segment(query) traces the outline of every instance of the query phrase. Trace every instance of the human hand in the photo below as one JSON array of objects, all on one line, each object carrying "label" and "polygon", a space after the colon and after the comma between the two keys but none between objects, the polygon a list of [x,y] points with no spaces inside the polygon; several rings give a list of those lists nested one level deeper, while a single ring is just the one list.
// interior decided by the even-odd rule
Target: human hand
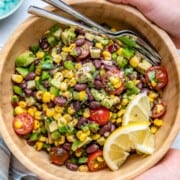
[{"label": "human hand", "polygon": [[179,180],[180,178],[179,164],[180,160],[180,150],[172,149],[170,149],[168,153],[166,155],[159,163],[149,170],[145,172],[145,173],[134,179],[135,180],[168,180],[172,179],[175,180]]},{"label": "human hand", "polygon": [[152,0],[109,0],[109,1],[117,3],[129,4],[136,7],[137,8],[148,18],[153,22],[169,33],[169,34],[177,47],[180,47],[180,9],[180,1],[178,0],[170,0],[172,1],[166,0],[162,1]]}]

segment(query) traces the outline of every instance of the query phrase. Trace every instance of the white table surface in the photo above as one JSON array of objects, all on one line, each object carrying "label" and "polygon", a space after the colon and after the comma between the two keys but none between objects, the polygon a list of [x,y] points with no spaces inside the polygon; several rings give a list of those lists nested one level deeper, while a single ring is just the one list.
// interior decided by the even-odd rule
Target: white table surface
[{"label": "white table surface", "polygon": [[[25,0],[21,7],[12,15],[7,18],[3,20],[0,20],[0,47],[2,47],[7,40],[11,33],[16,29],[18,25],[24,21],[29,15],[28,16],[27,10],[30,4],[31,5],[35,5],[41,7],[43,7],[48,4],[46,4],[39,0]],[[180,135],[178,135],[173,144],[172,147],[180,149]]]}]

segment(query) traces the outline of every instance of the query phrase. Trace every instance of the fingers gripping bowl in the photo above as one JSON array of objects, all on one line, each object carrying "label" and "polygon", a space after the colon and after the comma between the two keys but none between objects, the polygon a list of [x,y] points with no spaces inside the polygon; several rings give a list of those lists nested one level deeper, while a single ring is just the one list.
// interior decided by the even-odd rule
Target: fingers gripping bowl
[{"label": "fingers gripping bowl", "polygon": [[168,111],[163,119],[164,123],[163,127],[158,132],[155,136],[155,153],[151,156],[145,157],[136,155],[129,158],[119,171],[113,172],[106,169],[99,172],[90,173],[88,172],[71,172],[63,167],[57,167],[49,163],[47,154],[42,152],[41,153],[28,146],[26,142],[16,136],[12,128],[12,119],[13,121],[11,101],[12,91],[11,76],[14,71],[15,58],[30,46],[37,43],[42,34],[55,23],[44,19],[32,17],[28,19],[25,23],[21,25],[7,43],[3,50],[1,57],[1,84],[2,90],[0,95],[1,101],[1,133],[7,144],[14,154],[22,163],[41,177],[49,179],[56,179],[60,178],[69,179],[88,179],[93,178],[100,179],[104,176],[115,179],[120,177],[120,178],[125,179],[132,178],[149,168],[153,165],[163,156],[170,146],[177,133],[179,128],[178,122],[179,110],[178,112],[179,102],[179,84],[178,63],[178,59],[176,55],[174,46],[166,34],[151,24],[141,15],[133,9],[125,6],[115,6],[103,1],[96,3],[93,1],[86,1],[86,3],[79,2],[79,3],[72,2],[73,6],[85,14],[93,19],[98,19],[99,22],[105,22],[113,27],[126,29],[127,28],[131,28],[143,34],[156,48],[160,53],[162,57],[162,65],[166,67],[169,77],[169,81],[168,85],[163,93],[163,97],[168,101]]}]

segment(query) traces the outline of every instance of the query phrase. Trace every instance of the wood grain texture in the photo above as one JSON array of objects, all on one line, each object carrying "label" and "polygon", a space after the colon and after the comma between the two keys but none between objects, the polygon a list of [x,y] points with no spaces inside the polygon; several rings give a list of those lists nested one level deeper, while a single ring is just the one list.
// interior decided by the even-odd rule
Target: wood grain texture
[{"label": "wood grain texture", "polygon": [[[0,54],[0,89],[1,87],[0,96],[0,130],[3,137],[11,151],[24,165],[43,179],[54,180],[58,179],[75,180],[83,179],[84,180],[119,179],[117,180],[124,179],[122,180],[132,179],[154,165],[162,158],[169,148],[175,138],[180,127],[180,118],[179,103],[180,98],[179,94],[180,90],[180,60],[178,56],[174,45],[166,33],[150,22],[139,12],[134,8],[126,6],[112,4],[102,0],[94,1],[96,0],[67,0],[71,5],[97,22],[105,22],[119,29],[124,29],[128,28],[136,31],[146,37],[151,44],[158,50],[162,57],[162,63],[167,69],[169,76],[169,83],[164,92],[164,98],[168,103],[168,110],[164,118],[164,125],[158,132],[155,137],[156,147],[155,153],[151,156],[134,156],[128,159],[128,161],[122,166],[120,170],[113,172],[107,169],[102,171],[93,173],[77,172],[73,172],[63,167],[58,167],[50,164],[46,153],[36,151],[31,147],[27,145],[25,141],[18,137],[14,132],[12,128],[12,109],[10,101],[12,93],[11,75],[14,70],[14,64],[16,56],[18,55],[31,45],[37,43],[38,39],[48,28],[54,24],[54,22],[41,18],[33,17],[28,18],[24,23],[19,26],[17,30],[13,33]],[[47,8],[64,16],[65,14],[52,8]]]}]

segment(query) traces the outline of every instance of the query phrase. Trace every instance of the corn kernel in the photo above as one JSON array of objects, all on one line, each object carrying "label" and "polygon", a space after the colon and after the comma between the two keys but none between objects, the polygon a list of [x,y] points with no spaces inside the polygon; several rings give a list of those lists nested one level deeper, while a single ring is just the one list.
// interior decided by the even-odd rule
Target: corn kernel
[{"label": "corn kernel", "polygon": [[40,90],[36,92],[36,98],[39,100],[41,100],[43,95],[43,91]]},{"label": "corn kernel", "polygon": [[60,85],[59,89],[62,91],[66,91],[68,88],[68,87],[67,83],[63,82],[61,82]]},{"label": "corn kernel", "polygon": [[28,108],[28,112],[27,110],[28,114],[30,114],[32,116],[34,116],[36,111],[37,111],[37,108],[33,106],[33,107]]},{"label": "corn kernel", "polygon": [[36,76],[35,79],[35,81],[39,81],[40,77],[41,76]]},{"label": "corn kernel", "polygon": [[75,113],[75,111],[73,107],[71,106],[69,106],[67,110],[67,112],[71,115]]},{"label": "corn kernel", "polygon": [[44,142],[46,142],[47,141],[47,137],[43,136],[42,135],[39,139],[39,141]]},{"label": "corn kernel", "polygon": [[71,43],[69,47],[69,52],[71,52],[76,46],[76,44],[75,43]]},{"label": "corn kernel", "polygon": [[83,117],[85,118],[89,118],[90,116],[90,110],[87,108],[86,108],[83,113]]},{"label": "corn kernel", "polygon": [[118,124],[122,122],[122,118],[117,118],[116,121],[117,125]]},{"label": "corn kernel", "polygon": [[36,53],[36,57],[39,59],[43,58],[45,54],[43,51],[39,51]]},{"label": "corn kernel", "polygon": [[19,115],[17,114],[21,114],[25,112],[25,111],[26,110],[19,106],[16,106],[14,110],[15,112],[15,114]]},{"label": "corn kernel", "polygon": [[57,54],[53,56],[53,61],[57,64],[59,64],[61,62],[62,58],[60,55]]},{"label": "corn kernel", "polygon": [[118,118],[119,117],[123,117],[121,116],[125,113],[125,109],[123,109],[121,110],[117,113]]},{"label": "corn kernel", "polygon": [[102,43],[97,42],[95,45],[96,48],[103,49],[103,47]]},{"label": "corn kernel", "polygon": [[93,140],[96,140],[100,138],[100,134],[94,134],[92,137]]},{"label": "corn kernel", "polygon": [[73,78],[68,81],[68,85],[71,87],[75,86],[77,81],[75,80],[77,79]]},{"label": "corn kernel", "polygon": [[82,66],[82,64],[80,63],[76,63],[75,66],[76,71],[77,70],[81,68]]},{"label": "corn kernel", "polygon": [[44,112],[45,111],[48,109],[48,105],[46,104],[42,104],[42,108]]},{"label": "corn kernel", "polygon": [[98,156],[97,159],[98,162],[104,162],[104,158],[100,156]]},{"label": "corn kernel", "polygon": [[158,84],[154,81],[151,81],[152,88],[153,87],[154,87]]},{"label": "corn kernel", "polygon": [[72,97],[72,93],[70,91],[66,91],[61,94],[68,99],[71,99]]},{"label": "corn kernel", "polygon": [[118,56],[119,55],[122,55],[122,52],[123,48],[119,48],[117,51]]},{"label": "corn kernel", "polygon": [[61,116],[58,120],[58,127],[60,127],[65,124],[67,124],[67,122],[65,118]]},{"label": "corn kernel", "polygon": [[116,121],[116,119],[115,120],[114,118],[109,120],[113,123],[117,122]]},{"label": "corn kernel", "polygon": [[69,52],[69,47],[63,47],[62,50],[64,52]]},{"label": "corn kernel", "polygon": [[66,121],[69,122],[72,120],[72,116],[68,114],[64,114],[64,116],[63,116]]},{"label": "corn kernel", "polygon": [[119,77],[115,76],[110,76],[109,79],[112,84],[117,84],[121,81]]},{"label": "corn kernel", "polygon": [[161,127],[163,125],[163,121],[160,119],[155,119],[153,122],[154,125],[158,127]]},{"label": "corn kernel", "polygon": [[118,30],[115,28],[111,28],[112,33],[113,32],[116,32]]},{"label": "corn kernel", "polygon": [[88,172],[89,169],[87,165],[80,165],[78,169],[80,172]]},{"label": "corn kernel", "polygon": [[37,143],[36,141],[35,148],[38,152],[39,151],[43,148],[43,144],[45,143],[39,141]]},{"label": "corn kernel", "polygon": [[54,75],[54,79],[59,79],[57,80],[62,81],[63,79],[64,78],[62,73],[60,72],[56,72]]},{"label": "corn kernel", "polygon": [[104,57],[105,60],[111,60],[111,53],[108,51],[103,51],[102,53]]},{"label": "corn kernel", "polygon": [[103,146],[106,140],[104,137],[99,137],[101,138],[97,139],[97,143],[102,146],[102,144]]},{"label": "corn kernel", "polygon": [[67,135],[66,138],[68,142],[74,142],[75,140],[75,136],[73,135]]},{"label": "corn kernel", "polygon": [[149,95],[148,96],[153,99],[157,98],[158,96],[158,94],[152,91],[149,91]]},{"label": "corn kernel", "polygon": [[51,93],[47,92],[44,92],[42,96],[42,99],[43,103],[49,103],[51,100]]},{"label": "corn kernel", "polygon": [[121,82],[118,83],[113,85],[115,89],[116,88],[120,88],[122,84]]},{"label": "corn kernel", "polygon": [[61,113],[55,112],[54,113],[53,117],[56,121],[59,120],[61,117]]},{"label": "corn kernel", "polygon": [[77,132],[76,135],[81,142],[82,140],[82,142],[86,140],[87,136],[85,133],[80,130],[80,131]]},{"label": "corn kernel", "polygon": [[35,111],[34,115],[35,119],[40,120],[41,120],[42,117],[40,116],[42,116],[42,112],[40,111]]},{"label": "corn kernel", "polygon": [[122,100],[122,105],[125,106],[129,103],[128,98],[127,100],[126,98]]},{"label": "corn kernel", "polygon": [[74,118],[70,123],[71,126],[74,127],[78,124],[78,119]]},{"label": "corn kernel", "polygon": [[26,108],[27,104],[25,101],[20,101],[19,104],[20,107],[25,108]]},{"label": "corn kernel", "polygon": [[156,133],[158,129],[156,128],[158,127],[152,126],[150,128],[151,133],[154,134]]},{"label": "corn kernel", "polygon": [[20,120],[16,120],[15,123],[15,128],[18,129],[22,128],[23,124]]},{"label": "corn kernel", "polygon": [[34,125],[33,129],[35,130],[39,129],[40,125],[39,121],[37,120],[34,121]]},{"label": "corn kernel", "polygon": [[78,94],[78,98],[81,102],[82,101],[87,97],[86,91],[80,91]]},{"label": "corn kernel", "polygon": [[64,70],[63,72],[63,76],[68,79],[70,79],[74,77],[74,74],[72,70]]},{"label": "corn kernel", "polygon": [[82,154],[82,149],[77,149],[75,152],[76,157],[80,157]]},{"label": "corn kernel", "polygon": [[22,75],[14,74],[12,76],[12,81],[19,84],[20,83],[23,81],[23,76]]},{"label": "corn kernel", "polygon": [[96,169],[99,167],[99,163],[95,163],[93,166],[95,170]]},{"label": "corn kernel", "polygon": [[35,71],[36,75],[40,75],[42,70],[40,67],[36,67]]},{"label": "corn kernel", "polygon": [[64,144],[65,140],[65,136],[61,136],[59,140],[55,141],[55,146],[58,146]]},{"label": "corn kernel", "polygon": [[135,55],[135,56],[132,57],[129,62],[131,66],[135,68],[139,65],[140,61],[140,58],[139,57]]},{"label": "corn kernel", "polygon": [[61,107],[57,105],[54,107],[55,112],[62,113],[64,111],[64,107]]},{"label": "corn kernel", "polygon": [[46,116],[48,117],[52,117],[54,114],[54,108],[48,108],[46,111]]}]

